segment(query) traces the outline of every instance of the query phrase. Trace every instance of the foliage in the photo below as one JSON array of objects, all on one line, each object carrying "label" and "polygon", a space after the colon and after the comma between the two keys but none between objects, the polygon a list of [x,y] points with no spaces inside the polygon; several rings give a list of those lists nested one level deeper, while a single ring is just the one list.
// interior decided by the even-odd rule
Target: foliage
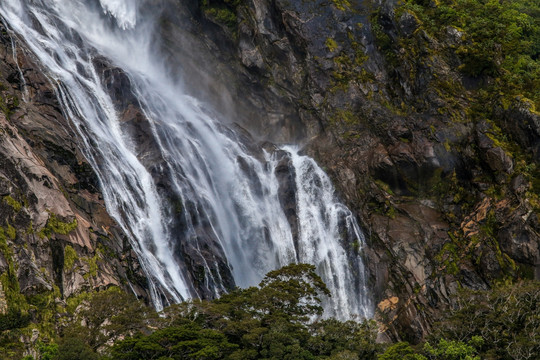
[{"label": "foliage", "polygon": [[236,34],[237,20],[237,16],[236,14],[238,5],[240,4],[240,0],[203,0],[199,3],[205,15],[217,23],[225,26],[234,34]]},{"label": "foliage", "polygon": [[435,7],[429,1],[415,0],[407,0],[403,8],[414,13],[421,21],[425,30],[440,39],[445,39],[449,27],[456,29],[462,34],[461,40],[452,48],[462,61],[461,70],[466,74],[472,76],[491,76],[496,78],[494,89],[502,91],[507,98],[521,94],[532,100],[538,107],[540,103],[540,94],[538,90],[540,84],[540,3],[534,0],[440,0]]},{"label": "foliage", "polygon": [[57,234],[66,235],[73,231],[78,227],[77,218],[70,222],[64,222],[60,220],[56,214],[50,212],[49,218],[46,224],[39,232],[39,236],[42,238],[48,238],[53,234]]},{"label": "foliage", "polygon": [[76,251],[70,245],[66,245],[64,249],[64,269],[67,271],[71,271],[73,268],[75,263],[78,259],[78,257]]},{"label": "foliage", "polygon": [[40,344],[39,348],[40,360],[53,360],[57,357],[58,353],[58,345],[54,343],[49,343],[51,344]]},{"label": "foliage", "polygon": [[418,351],[406,342],[399,342],[388,347],[385,352],[377,357],[378,360],[426,360],[430,359],[435,360],[480,360],[480,357],[477,355],[478,349],[483,343],[483,338],[475,336],[468,342],[440,339],[436,346],[432,346],[429,342],[425,343],[422,350]]},{"label": "foliage", "polygon": [[355,354],[356,358],[367,359],[371,359],[375,358],[376,353],[380,350],[380,346],[376,343],[377,325],[374,321],[366,321],[362,322],[352,321],[347,321],[343,322],[332,318],[316,322],[310,326],[311,337],[308,342],[308,348],[314,353],[326,356],[337,356],[340,354],[350,353]]},{"label": "foliage", "polygon": [[17,310],[12,309],[5,314],[0,314],[0,331],[3,331],[13,329],[22,328],[28,325],[30,321],[29,315]]},{"label": "foliage", "polygon": [[[0,111],[8,118],[13,114],[14,110],[16,110],[19,106],[19,99],[15,96],[3,93],[0,97]],[[0,84],[0,90],[6,90],[6,88],[4,84]]]},{"label": "foliage", "polygon": [[51,359],[55,360],[98,360],[98,354],[91,349],[86,343],[78,338],[74,337],[68,337],[63,339],[60,343],[58,347],[58,352],[56,356]]},{"label": "foliage", "polygon": [[[336,360],[376,359],[381,360],[428,360],[533,359],[540,351],[540,287],[537,281],[502,285],[490,291],[462,291],[456,299],[457,306],[438,324],[427,342],[413,346],[403,342],[387,345],[376,344],[377,324],[373,321],[340,321],[336,319],[322,319],[321,297],[329,295],[326,287],[311,265],[291,265],[269,273],[257,287],[238,289],[213,301],[194,300],[169,307],[158,317],[154,311],[117,288],[83,295],[70,299],[59,338],[38,347],[41,360],[73,360],[212,359],[243,360],[247,359]],[[16,332],[3,332],[14,336],[0,338],[0,350],[7,354],[5,359],[20,359],[23,349]]]},{"label": "foliage", "polygon": [[437,346],[431,346],[429,342],[424,345],[424,350],[431,359],[452,360],[480,360],[480,357],[476,355],[477,353],[477,347],[480,347],[483,343],[483,339],[478,336],[474,336],[467,344],[461,341],[448,341],[444,339],[440,339]]},{"label": "foliage", "polygon": [[[358,359],[361,353],[363,359],[373,359],[378,348],[375,342],[376,332],[374,323],[341,322],[334,319],[313,321],[322,314],[321,297],[329,294],[326,287],[311,265],[300,264],[287,266],[281,269],[268,273],[258,288],[238,289],[214,301],[194,301],[174,306],[166,310],[161,329],[148,336],[140,335],[118,342],[112,350],[113,359],[136,359],[166,357],[174,359],[186,358],[211,359],[306,359],[324,358],[345,359],[349,358]],[[174,337],[177,346],[162,341]]]},{"label": "foliage", "polygon": [[5,202],[10,206],[17,212],[21,210],[22,206],[23,205],[9,195],[3,197],[4,202]]},{"label": "foliage", "polygon": [[377,357],[378,360],[428,360],[424,356],[417,353],[408,343],[404,342],[399,342],[393,345],[392,345],[382,354]]},{"label": "foliage", "polygon": [[[135,300],[132,295],[127,294],[116,288],[110,288],[110,289],[96,293],[82,302],[74,320],[64,330],[65,338],[78,339],[88,345],[90,348],[95,350],[103,346],[108,342],[124,335],[133,333],[142,329],[145,327],[145,322],[151,319],[151,310],[147,308],[140,302]],[[70,346],[75,346],[76,339],[69,343]]]},{"label": "foliage", "polygon": [[148,336],[144,336],[140,335],[123,341],[113,348],[112,355],[114,359],[132,360],[157,358],[178,359],[221,359],[226,355],[231,353],[237,346],[228,342],[225,335],[216,330],[204,329],[194,323],[189,323],[181,326],[170,327],[163,329],[157,331]]},{"label": "foliage", "polygon": [[[535,281],[526,281],[516,284],[508,284],[502,285],[490,291],[463,291],[458,298],[458,306],[447,319],[440,323],[433,336],[456,341],[471,339],[477,343],[469,345],[480,347],[480,354],[482,358],[491,359],[531,359],[540,353],[540,284]],[[483,343],[477,342],[480,337]]]}]

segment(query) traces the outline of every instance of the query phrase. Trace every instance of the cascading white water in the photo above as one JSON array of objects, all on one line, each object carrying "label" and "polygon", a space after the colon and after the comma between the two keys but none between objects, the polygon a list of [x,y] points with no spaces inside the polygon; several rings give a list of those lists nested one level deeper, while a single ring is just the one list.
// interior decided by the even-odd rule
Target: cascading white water
[{"label": "cascading white water", "polygon": [[[333,294],[326,304],[327,314],[347,318],[357,314],[364,317],[372,316],[360,254],[364,240],[353,214],[336,199],[330,179],[312,159],[298,154],[298,149],[291,147],[269,153],[249,147],[236,132],[212,117],[203,103],[185,94],[181,86],[170,79],[166,64],[161,63],[152,48],[153,18],[138,12],[143,0],[33,0],[1,0],[0,14],[48,71],[61,103],[80,135],[81,147],[98,176],[108,211],[128,235],[150,280],[153,301],[159,310],[165,298],[175,301],[193,297],[218,296],[231,286],[225,279],[231,274],[236,285],[249,286],[258,283],[267,272],[292,262],[313,263]],[[121,109],[108,89],[99,66],[103,58],[120,68],[129,79],[128,89],[135,101]],[[298,228],[293,230],[284,210],[276,168],[284,158],[291,170]],[[125,119],[126,110],[137,108],[144,114],[146,130],[142,140],[130,131],[133,122]]]}]

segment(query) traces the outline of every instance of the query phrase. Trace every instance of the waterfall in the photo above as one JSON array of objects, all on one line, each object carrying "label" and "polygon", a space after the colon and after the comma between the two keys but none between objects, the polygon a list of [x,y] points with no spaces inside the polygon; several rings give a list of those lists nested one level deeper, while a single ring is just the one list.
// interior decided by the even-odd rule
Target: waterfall
[{"label": "waterfall", "polygon": [[129,237],[149,281],[153,303],[159,310],[170,301],[176,302],[195,297],[217,297],[235,285],[244,287],[257,284],[267,272],[293,262],[313,263],[331,291],[332,297],[325,300],[325,314],[345,318],[357,315],[368,318],[372,314],[361,255],[364,239],[354,216],[336,197],[330,180],[313,159],[299,154],[299,149],[291,146],[261,148],[233,126],[224,124],[205,103],[186,94],[181,85],[168,76],[169,70],[152,49],[155,19],[139,9],[144,0],[1,0],[0,14],[16,35],[36,57],[46,70],[64,110],[79,135],[81,148],[98,177],[107,209]]}]

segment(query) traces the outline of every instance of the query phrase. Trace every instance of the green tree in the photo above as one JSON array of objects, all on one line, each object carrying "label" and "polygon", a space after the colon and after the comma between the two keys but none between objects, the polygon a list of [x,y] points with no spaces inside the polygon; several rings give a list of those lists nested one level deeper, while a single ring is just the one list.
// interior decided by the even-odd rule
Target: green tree
[{"label": "green tree", "polygon": [[377,359],[380,360],[428,360],[425,356],[417,353],[408,343],[404,342],[399,342],[395,344],[390,346],[386,350],[383,354],[378,355]]},{"label": "green tree", "polygon": [[52,359],[57,360],[98,360],[98,354],[83,341],[81,339],[74,337],[63,338],[59,345],[57,355]]},{"label": "green tree", "polygon": [[148,336],[140,334],[136,337],[130,338],[120,342],[114,346],[111,353],[113,359],[124,360],[133,360],[158,359],[162,358],[171,359],[192,359],[207,360],[222,359],[228,354],[232,352],[237,346],[229,343],[224,335],[216,330],[204,329],[193,323],[189,323],[182,326],[165,328],[157,331]]},{"label": "green tree", "polygon": [[54,343],[47,344],[41,343],[39,347],[40,359],[41,360],[54,360],[58,354],[58,345]]},{"label": "green tree", "polygon": [[374,321],[363,321],[365,322],[347,321],[343,322],[332,318],[315,322],[309,327],[311,336],[308,342],[308,348],[314,353],[319,355],[332,356],[338,358],[352,356],[349,354],[355,354],[355,358],[366,359],[374,359],[376,355],[380,350],[381,346],[376,343],[377,326]]},{"label": "green tree", "polygon": [[514,284],[505,284],[488,291],[463,291],[457,298],[457,308],[450,313],[447,318],[437,325],[433,337],[456,341],[482,338],[483,344],[471,344],[479,349],[480,357],[490,359],[534,359],[540,352],[540,284],[536,281],[525,281]]},{"label": "green tree", "polygon": [[440,339],[438,345],[435,347],[431,346],[429,342],[424,345],[424,351],[431,359],[450,360],[480,360],[480,358],[477,354],[477,349],[475,348],[482,346],[484,340],[480,337],[476,336],[467,344],[461,341],[448,341],[444,339]]},{"label": "green tree", "polygon": [[140,334],[117,343],[112,350],[113,359],[131,360],[159,358],[176,359],[183,358],[245,360],[249,359],[302,360],[327,359],[374,359],[378,347],[375,343],[376,331],[374,322],[359,323],[351,321],[343,322],[333,319],[315,321],[322,313],[321,297],[330,293],[311,265],[294,264],[269,273],[257,287],[235,290],[213,301],[196,300],[176,305],[166,309],[159,325],[161,329],[150,335]]},{"label": "green tree", "polygon": [[[145,328],[146,324],[155,312],[129,294],[123,292],[117,288],[111,288],[107,290],[95,293],[86,301],[81,304],[81,309],[75,316],[72,322],[64,330],[64,336],[67,338],[77,338],[83,341],[95,350],[103,346],[112,339],[122,336],[132,334]],[[83,321],[85,325],[81,325]]]}]

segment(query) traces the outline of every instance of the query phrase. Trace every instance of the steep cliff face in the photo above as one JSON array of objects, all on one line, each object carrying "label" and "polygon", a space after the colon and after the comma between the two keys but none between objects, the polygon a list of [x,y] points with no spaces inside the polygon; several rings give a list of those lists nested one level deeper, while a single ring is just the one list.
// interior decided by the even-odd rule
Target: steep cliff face
[{"label": "steep cliff face", "polygon": [[[537,170],[540,118],[531,103],[518,97],[504,103],[483,94],[494,80],[492,75],[462,73],[463,58],[455,51],[466,40],[459,29],[449,26],[436,38],[414,11],[386,2],[248,0],[242,1],[165,1],[158,2],[163,10],[159,43],[168,60],[184,69],[178,74],[196,96],[206,98],[221,115],[249,130],[254,136],[278,143],[302,143],[332,177],[341,196],[360,219],[369,242],[365,254],[382,332],[389,338],[416,341],[423,337],[443,310],[452,305],[452,295],[461,287],[488,289],[494,282],[510,278],[540,278],[540,269]],[[0,310],[19,307],[25,310],[43,306],[33,300],[38,295],[58,299],[53,306],[62,306],[62,298],[84,291],[114,285],[126,288],[130,284],[140,296],[144,296],[144,277],[122,233],[106,213],[100,197],[96,177],[77,148],[77,136],[59,109],[54,86],[19,46],[13,51],[11,37],[3,30],[0,47],[2,95],[0,119],[4,130],[0,144],[2,168],[0,210],[6,219],[0,231],[2,283]],[[152,144],[144,141],[145,121],[129,98],[129,85],[119,70],[110,68],[105,60],[101,70],[124,113],[125,127],[141,140],[141,152],[152,153]],[[297,221],[286,182],[292,177],[285,159],[278,169],[283,188],[280,197],[291,224]]]},{"label": "steep cliff face", "polygon": [[[460,51],[470,41],[456,27],[448,26],[435,36],[413,10],[393,2],[291,1],[193,2],[182,18],[191,22],[187,37],[202,34],[204,45],[190,55],[214,69],[207,96],[211,99],[218,92],[222,100],[217,106],[232,107],[225,99],[234,99],[233,109],[241,116],[234,119],[253,132],[277,142],[299,141],[330,173],[347,204],[356,211],[369,238],[369,248],[366,252],[375,300],[378,305],[377,316],[387,337],[416,341],[426,334],[431,325],[452,302],[452,296],[461,287],[486,290],[495,282],[509,278],[538,278],[540,274],[539,235],[537,189],[535,185],[539,117],[531,103],[518,97],[504,100],[489,93],[496,80],[487,70],[475,74]],[[172,41],[179,32],[172,21],[163,29],[172,55],[178,50]],[[215,89],[226,89],[225,94]]]},{"label": "steep cliff face", "polygon": [[54,335],[57,319],[53,315],[62,311],[66,305],[65,300],[76,295],[114,286],[135,292],[142,297],[146,296],[146,280],[125,236],[105,210],[96,176],[78,149],[76,133],[60,109],[54,82],[46,77],[38,65],[4,26],[0,24],[0,133],[0,212],[2,221],[0,231],[0,316],[5,327],[14,316],[32,321],[34,325],[24,329],[25,320],[14,327],[24,327],[19,333],[23,342],[35,342],[40,337]]}]

